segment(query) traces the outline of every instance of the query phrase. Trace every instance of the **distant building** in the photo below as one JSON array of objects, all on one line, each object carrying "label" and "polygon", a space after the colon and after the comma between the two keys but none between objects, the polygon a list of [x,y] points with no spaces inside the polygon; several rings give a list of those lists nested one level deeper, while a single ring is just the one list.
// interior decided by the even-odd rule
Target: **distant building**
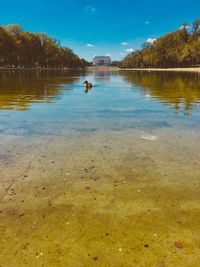
[{"label": "distant building", "polygon": [[95,56],[93,59],[93,65],[96,66],[107,66],[111,65],[111,61],[112,62],[110,57],[108,56]]}]

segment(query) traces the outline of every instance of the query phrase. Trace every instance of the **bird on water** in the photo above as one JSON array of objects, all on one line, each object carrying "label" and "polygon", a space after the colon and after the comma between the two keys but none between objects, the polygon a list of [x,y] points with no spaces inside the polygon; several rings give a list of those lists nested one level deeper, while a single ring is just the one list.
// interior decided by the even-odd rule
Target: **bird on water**
[{"label": "bird on water", "polygon": [[89,89],[91,89],[93,87],[92,83],[91,83],[86,80],[84,83],[86,88]]},{"label": "bird on water", "polygon": [[85,87],[84,91],[87,93],[90,89],[92,89],[93,86],[91,82],[90,84],[87,80],[84,82]]}]

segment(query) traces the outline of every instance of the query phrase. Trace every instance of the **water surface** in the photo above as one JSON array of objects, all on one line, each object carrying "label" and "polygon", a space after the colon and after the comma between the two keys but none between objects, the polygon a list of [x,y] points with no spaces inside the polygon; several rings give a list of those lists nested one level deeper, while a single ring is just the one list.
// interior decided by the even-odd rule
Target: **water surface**
[{"label": "water surface", "polygon": [[[200,198],[200,155],[200,75],[195,73],[134,72],[130,71],[110,72],[104,69],[93,71],[0,71],[0,166],[1,170],[0,187],[0,224],[1,240],[0,266],[154,266],[158,267],[169,266],[199,266],[200,234],[199,228],[200,220],[199,210]],[[95,86],[86,93],[82,84],[87,79]]]}]

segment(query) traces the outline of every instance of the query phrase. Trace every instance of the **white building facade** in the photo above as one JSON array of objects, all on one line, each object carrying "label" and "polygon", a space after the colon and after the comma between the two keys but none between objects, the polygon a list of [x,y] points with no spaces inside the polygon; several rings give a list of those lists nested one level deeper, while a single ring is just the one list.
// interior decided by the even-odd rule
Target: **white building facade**
[{"label": "white building facade", "polygon": [[112,60],[111,59],[109,56],[95,56],[93,59],[93,65],[96,66],[107,66],[111,65]]}]

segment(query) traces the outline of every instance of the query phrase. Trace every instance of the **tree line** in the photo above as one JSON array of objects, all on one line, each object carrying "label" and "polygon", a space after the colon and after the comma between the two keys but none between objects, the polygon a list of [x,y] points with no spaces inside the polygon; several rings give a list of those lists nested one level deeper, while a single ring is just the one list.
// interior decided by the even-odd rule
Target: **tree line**
[{"label": "tree line", "polygon": [[6,26],[0,26],[0,67],[4,67],[33,68],[47,68],[82,67],[88,65],[88,62],[83,59],[80,59],[71,49],[66,47],[62,47],[60,43],[57,39],[51,37],[46,34],[36,33],[32,33],[24,31],[19,25],[10,25]]},{"label": "tree line", "polygon": [[148,68],[152,67],[157,68],[183,67],[193,67],[200,66],[200,19],[194,21],[191,28],[190,27],[189,23],[184,23],[181,28],[174,32],[172,32],[152,42],[152,43],[148,42],[144,43],[141,50],[138,50],[133,52],[124,58],[119,67],[126,68]]}]

